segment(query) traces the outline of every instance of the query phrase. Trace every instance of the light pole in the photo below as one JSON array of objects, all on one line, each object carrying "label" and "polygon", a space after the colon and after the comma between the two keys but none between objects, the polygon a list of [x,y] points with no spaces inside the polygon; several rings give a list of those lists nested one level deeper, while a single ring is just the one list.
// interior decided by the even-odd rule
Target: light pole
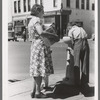
[{"label": "light pole", "polygon": [[25,24],[26,32],[26,40],[28,40],[28,19],[27,21],[28,17],[26,14],[26,26]]},{"label": "light pole", "polygon": [[61,5],[60,14],[60,40],[62,37],[62,13],[63,7],[63,3],[61,1]]}]

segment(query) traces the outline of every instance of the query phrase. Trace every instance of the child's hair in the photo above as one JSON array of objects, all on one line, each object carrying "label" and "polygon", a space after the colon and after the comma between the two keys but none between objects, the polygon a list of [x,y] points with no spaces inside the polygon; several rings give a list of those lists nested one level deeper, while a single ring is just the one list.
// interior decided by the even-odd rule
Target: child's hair
[{"label": "child's hair", "polygon": [[36,16],[43,10],[43,6],[38,4],[34,4],[31,10],[31,15]]}]

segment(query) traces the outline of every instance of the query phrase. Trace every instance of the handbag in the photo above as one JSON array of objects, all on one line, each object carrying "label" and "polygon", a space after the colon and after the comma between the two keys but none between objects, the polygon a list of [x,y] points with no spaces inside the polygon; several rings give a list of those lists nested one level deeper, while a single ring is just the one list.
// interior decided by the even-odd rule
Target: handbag
[{"label": "handbag", "polygon": [[46,32],[48,31],[43,31],[41,35],[41,37],[44,42],[47,46],[50,46],[59,41],[59,40],[58,36],[51,33]]},{"label": "handbag", "polygon": [[58,35],[56,33],[52,25],[51,26],[40,34],[37,32],[36,32],[43,41],[46,46],[50,46],[59,41]]}]

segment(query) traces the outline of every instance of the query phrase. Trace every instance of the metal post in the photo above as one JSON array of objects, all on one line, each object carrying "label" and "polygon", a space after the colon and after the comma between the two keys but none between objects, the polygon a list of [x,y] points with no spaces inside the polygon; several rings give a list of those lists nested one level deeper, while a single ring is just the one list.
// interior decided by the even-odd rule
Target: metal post
[{"label": "metal post", "polygon": [[60,40],[62,37],[62,16],[63,4],[61,0],[61,4],[60,17]]},{"label": "metal post", "polygon": [[60,40],[62,37],[62,13],[60,16]]}]

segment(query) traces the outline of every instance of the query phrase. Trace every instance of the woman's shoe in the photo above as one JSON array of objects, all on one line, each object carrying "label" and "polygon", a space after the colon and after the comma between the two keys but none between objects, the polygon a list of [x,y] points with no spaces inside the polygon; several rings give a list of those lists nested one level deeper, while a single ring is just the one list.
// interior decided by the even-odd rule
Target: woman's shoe
[{"label": "woman's shoe", "polygon": [[31,98],[34,98],[35,96],[35,92],[32,92],[31,94]]},{"label": "woman's shoe", "polygon": [[47,98],[47,95],[46,95],[41,92],[40,94],[35,94],[35,98]]}]

